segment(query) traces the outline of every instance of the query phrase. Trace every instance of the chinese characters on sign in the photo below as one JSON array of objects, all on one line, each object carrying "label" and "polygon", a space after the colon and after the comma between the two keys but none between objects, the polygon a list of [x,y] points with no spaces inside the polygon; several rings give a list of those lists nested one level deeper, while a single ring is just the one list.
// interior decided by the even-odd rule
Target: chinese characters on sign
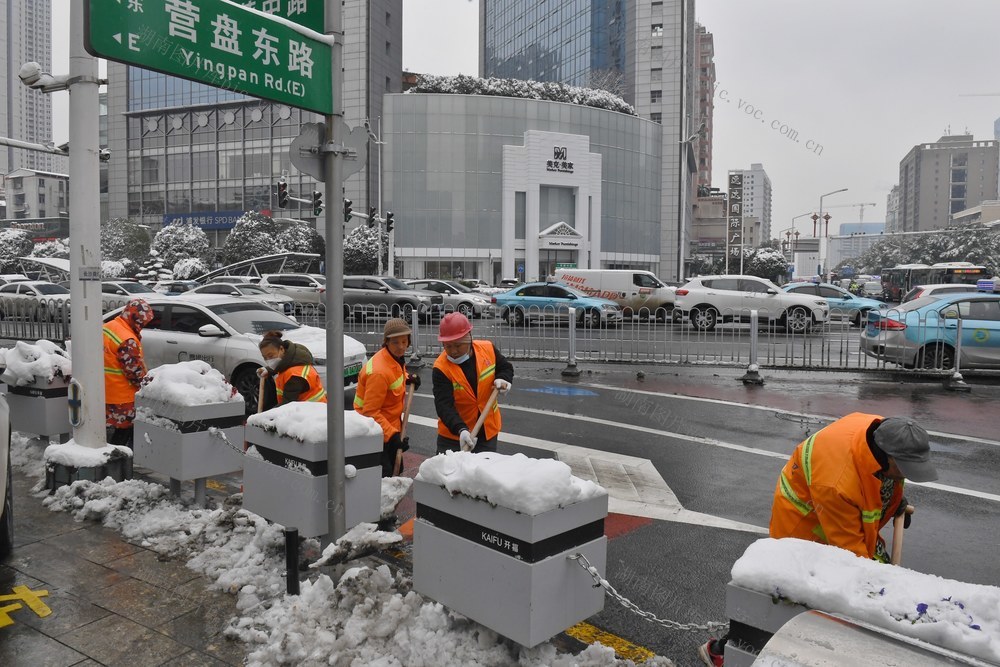
[{"label": "chinese characters on sign", "polygon": [[567,148],[557,146],[553,148],[553,159],[546,161],[546,170],[550,171],[568,173],[573,173],[574,169],[573,162],[567,160]]},{"label": "chinese characters on sign", "polygon": [[728,184],[727,213],[727,236],[726,240],[727,250],[727,273],[730,258],[735,260],[739,257],[741,266],[740,271],[742,271],[743,239],[743,175],[739,173],[730,173]]},{"label": "chinese characters on sign", "polygon": [[[87,49],[93,55],[159,71],[176,76],[321,113],[332,113],[331,45],[321,36],[309,30],[322,30],[324,4],[319,0],[261,0],[237,4],[221,0],[166,0],[157,3],[135,0],[123,6],[119,0],[87,0],[85,40]],[[276,15],[273,20],[258,12]]]}]

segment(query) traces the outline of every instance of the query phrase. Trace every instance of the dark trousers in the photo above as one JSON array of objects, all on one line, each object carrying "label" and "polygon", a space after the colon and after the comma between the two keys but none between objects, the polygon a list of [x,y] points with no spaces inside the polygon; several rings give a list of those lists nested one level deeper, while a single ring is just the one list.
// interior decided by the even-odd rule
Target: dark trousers
[{"label": "dark trousers", "polygon": [[[448,438],[438,434],[437,439],[437,453],[441,454],[447,451],[461,451],[460,442],[456,439]],[[477,453],[486,451],[493,452],[497,452],[497,444],[498,436],[492,438],[486,439],[479,437],[475,448],[472,452]]]},{"label": "dark trousers", "polygon": [[125,446],[133,449],[134,425],[127,428],[115,428],[107,425],[106,430],[107,441],[109,444]]},{"label": "dark trousers", "polygon": [[395,442],[384,442],[381,456],[382,478],[392,477],[394,469],[397,453],[400,448]]}]

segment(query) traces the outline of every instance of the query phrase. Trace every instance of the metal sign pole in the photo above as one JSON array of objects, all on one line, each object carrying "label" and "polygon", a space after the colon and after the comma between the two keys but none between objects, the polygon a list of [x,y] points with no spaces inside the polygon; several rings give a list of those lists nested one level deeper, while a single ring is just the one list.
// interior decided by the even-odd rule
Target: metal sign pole
[{"label": "metal sign pole", "polygon": [[326,116],[326,129],[324,161],[325,169],[325,235],[326,239],[325,260],[327,287],[325,294],[328,401],[327,405],[328,485],[327,489],[328,537],[332,543],[346,533],[345,496],[345,415],[343,402],[344,390],[344,329],[342,284],[344,272],[343,243],[343,227],[338,218],[341,212],[333,203],[342,201],[343,157],[340,151],[342,142],[343,75],[342,70],[343,55],[342,4],[340,0],[325,0],[325,33],[336,38],[332,50],[331,93],[333,101],[333,112]]}]

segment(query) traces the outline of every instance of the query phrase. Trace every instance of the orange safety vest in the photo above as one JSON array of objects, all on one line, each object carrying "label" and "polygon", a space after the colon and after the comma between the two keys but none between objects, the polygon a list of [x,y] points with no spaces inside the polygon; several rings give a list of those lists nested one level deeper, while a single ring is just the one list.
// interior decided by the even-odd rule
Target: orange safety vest
[{"label": "orange safety vest", "polygon": [[142,351],[141,342],[127,322],[118,317],[103,325],[103,342],[105,393],[106,404],[119,404],[134,403],[137,388],[125,376],[117,356],[118,350],[123,343],[129,339],[135,339],[138,345],[140,358],[142,358]]},{"label": "orange safety vest", "polygon": [[359,376],[354,403],[354,408],[358,413],[373,418],[383,430],[383,442],[387,442],[396,433],[400,432],[406,387],[406,373],[385,347],[373,355],[363,367]]},{"label": "orange safety vest", "polygon": [[[485,407],[493,388],[495,378],[496,360],[492,343],[488,341],[474,341],[472,344],[475,355],[478,382],[475,394],[460,366],[448,360],[446,353],[442,352],[436,360],[433,367],[440,370],[451,380],[454,394],[454,404],[460,416],[471,431]],[[480,436],[487,440],[497,435],[501,431],[502,422],[498,403],[496,403],[484,421]],[[438,434],[449,439],[456,440],[459,434],[454,434],[439,418],[438,423]]]},{"label": "orange safety vest", "polygon": [[278,405],[284,404],[284,386],[292,377],[300,377],[305,379],[310,388],[300,395],[299,401],[323,402],[327,403],[327,393],[315,368],[310,363],[298,366],[292,366],[279,373],[274,377]]},{"label": "orange safety vest", "polygon": [[[861,557],[875,558],[879,530],[891,519],[892,511],[883,516],[881,494],[881,481],[873,475],[881,468],[867,444],[866,434],[873,421],[883,419],[876,414],[852,413],[832,423],[800,443],[782,470],[775,490],[770,527],[770,536],[775,538],[792,537],[836,546],[851,551]],[[903,483],[897,483],[887,508],[897,508],[902,497]]]}]

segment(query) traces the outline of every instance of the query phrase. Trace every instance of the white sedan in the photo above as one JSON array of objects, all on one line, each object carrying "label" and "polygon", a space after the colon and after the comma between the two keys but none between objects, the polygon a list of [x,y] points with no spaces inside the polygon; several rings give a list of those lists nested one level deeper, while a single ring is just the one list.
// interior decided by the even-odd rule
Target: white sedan
[{"label": "white sedan", "polygon": [[295,302],[292,298],[283,294],[275,293],[249,283],[230,283],[218,282],[197,287],[187,291],[184,295],[197,294],[212,294],[246,298],[263,304],[288,315],[293,314]]},{"label": "white sedan", "polygon": [[[326,382],[326,331],[316,327],[304,326],[270,308],[246,299],[226,296],[184,294],[176,297],[158,297],[147,299],[154,312],[154,318],[142,332],[142,344],[147,367],[198,359],[206,362],[224,374],[245,399],[248,412],[256,412],[259,382],[255,371],[265,364],[258,345],[265,332],[273,330],[281,331],[284,338],[304,345],[313,353],[318,373]],[[366,351],[363,343],[344,335],[344,362],[345,406],[352,400],[357,377],[366,359]],[[104,316],[106,322],[120,313],[120,308]]]}]

